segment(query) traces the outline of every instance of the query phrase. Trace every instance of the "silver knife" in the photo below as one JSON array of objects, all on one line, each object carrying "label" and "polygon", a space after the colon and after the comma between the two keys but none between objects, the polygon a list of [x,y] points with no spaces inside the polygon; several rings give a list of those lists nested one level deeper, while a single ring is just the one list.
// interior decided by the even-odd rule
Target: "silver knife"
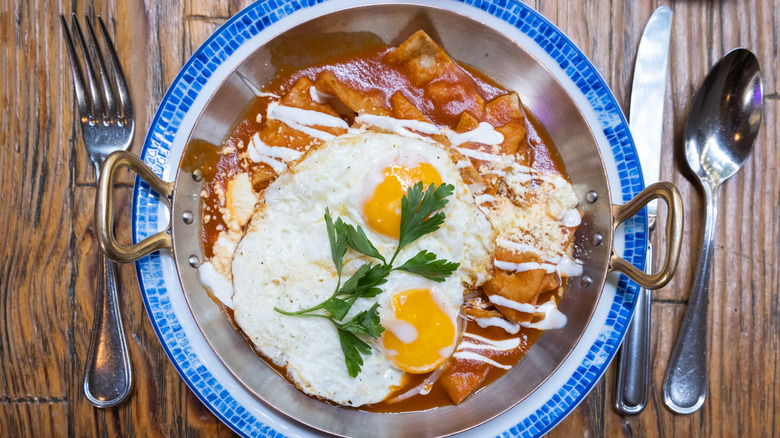
[{"label": "silver knife", "polygon": [[[638,153],[644,180],[646,187],[659,181],[663,122],[663,110],[672,19],[672,12],[668,7],[662,6],[655,10],[647,23],[639,44],[630,101],[629,116],[629,125]],[[634,314],[621,348],[616,388],[616,409],[625,414],[638,414],[645,408],[648,397],[649,380],[650,318],[651,301],[650,290],[641,289],[637,297]],[[648,245],[646,261],[646,272],[652,273],[652,247],[650,239],[656,223],[657,199],[647,204],[649,225]]]}]

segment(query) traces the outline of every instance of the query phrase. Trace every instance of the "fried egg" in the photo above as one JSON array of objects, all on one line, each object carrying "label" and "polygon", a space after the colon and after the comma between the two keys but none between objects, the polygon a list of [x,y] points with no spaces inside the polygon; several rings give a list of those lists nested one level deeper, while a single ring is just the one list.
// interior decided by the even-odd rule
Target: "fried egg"
[{"label": "fried egg", "polygon": [[[232,264],[234,319],[260,352],[287,372],[289,379],[305,393],[350,407],[382,401],[401,385],[404,374],[430,372],[445,363],[455,349],[458,336],[458,316],[465,292],[475,289],[489,277],[492,267],[496,233],[445,150],[439,144],[395,135],[366,132],[341,136],[311,150],[269,185],[236,251]],[[349,377],[336,329],[327,319],[285,316],[273,308],[295,311],[315,306],[331,296],[339,278],[332,259],[324,216],[326,208],[345,222],[362,227],[378,251],[389,261],[398,246],[402,195],[416,182],[454,185],[455,189],[444,209],[445,221],[438,230],[422,237],[402,249],[392,265],[399,266],[424,249],[460,266],[444,282],[436,282],[408,272],[392,271],[378,296],[358,299],[344,320],[378,303],[380,319],[385,331],[379,339],[365,339],[373,347],[357,377]],[[364,263],[378,261],[349,250],[344,259],[342,283]]]}]

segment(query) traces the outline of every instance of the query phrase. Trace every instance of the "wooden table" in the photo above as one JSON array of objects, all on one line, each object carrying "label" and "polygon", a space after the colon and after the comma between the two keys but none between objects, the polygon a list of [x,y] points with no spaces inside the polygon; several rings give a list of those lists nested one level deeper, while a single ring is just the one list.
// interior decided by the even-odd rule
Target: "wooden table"
[{"label": "wooden table", "polygon": [[[623,417],[614,410],[614,364],[582,404],[548,436],[780,436],[780,156],[775,145],[780,141],[778,92],[780,5],[772,0],[730,1],[590,1],[536,0],[528,2],[567,34],[595,64],[626,111],[638,42],[647,19],[657,6],[667,3],[675,12],[666,103],[662,179],[674,181],[683,195],[686,212],[683,251],[676,278],[666,287],[655,293],[652,308],[652,390],[648,407],[640,416]],[[127,404],[103,411],[92,407],[82,394],[82,377],[92,319],[97,260],[93,211],[95,192],[94,172],[81,143],[68,64],[57,13],[102,14],[114,38],[129,80],[136,110],[137,134],[132,151],[140,154],[144,134],[164,93],[185,61],[214,30],[248,3],[242,0],[141,0],[47,2],[0,0],[0,104],[0,223],[5,230],[0,235],[0,436],[227,436],[232,434],[189,390],[167,358],[144,311],[133,265],[120,266],[121,303],[135,380],[134,391]],[[723,186],[710,293],[708,355],[709,393],[701,411],[687,416],[674,415],[662,405],[662,379],[686,306],[702,239],[703,198],[692,177],[684,169],[681,147],[685,119],[693,97],[710,66],[725,52],[740,45],[755,51],[763,68],[766,109],[755,150],[743,171]],[[126,173],[118,187],[119,238],[128,239],[132,177]]]}]

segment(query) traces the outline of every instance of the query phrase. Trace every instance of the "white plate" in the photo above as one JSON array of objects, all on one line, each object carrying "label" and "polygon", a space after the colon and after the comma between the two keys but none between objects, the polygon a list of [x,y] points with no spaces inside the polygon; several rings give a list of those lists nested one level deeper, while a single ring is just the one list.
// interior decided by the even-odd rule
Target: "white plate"
[{"label": "white plate", "polygon": [[[173,180],[190,130],[209,95],[246,56],[275,35],[311,18],[350,6],[380,1],[333,0],[268,0],[256,2],[233,17],[203,44],[182,69],[164,97],[146,137],[141,159],[167,181]],[[604,160],[614,203],[626,203],[644,188],[637,156],[624,116],[607,86],[594,67],[563,33],[531,8],[512,0],[456,1],[417,0],[412,3],[445,7],[477,19],[500,31],[528,50],[556,75],[581,109],[593,132]],[[180,286],[174,261],[169,252],[151,254],[136,263],[140,287],[150,320],[167,354],[181,376],[195,394],[222,421],[243,436],[279,436],[304,437],[312,435],[312,431],[269,408],[248,391],[228,370],[212,350],[194,320]],[[616,353],[631,317],[638,286],[622,275],[613,273],[609,276],[594,314],[579,344],[551,378],[521,403],[497,418],[461,435],[465,437],[480,437],[492,435],[527,437],[544,434],[561,421],[581,401],[597,382]],[[167,226],[169,214],[166,207],[146,184],[137,180],[133,200],[133,239],[135,243]],[[645,262],[647,221],[644,210],[617,229],[614,242],[616,252],[641,269]]]}]

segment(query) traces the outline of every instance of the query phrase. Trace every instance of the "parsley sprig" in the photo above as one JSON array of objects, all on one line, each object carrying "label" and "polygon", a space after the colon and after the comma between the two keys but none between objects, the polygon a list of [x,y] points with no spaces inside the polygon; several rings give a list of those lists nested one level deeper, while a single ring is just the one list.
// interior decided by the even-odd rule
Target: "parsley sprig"
[{"label": "parsley sprig", "polygon": [[[439,229],[446,216],[440,211],[448,202],[446,198],[453,193],[454,187],[448,184],[430,185],[425,191],[421,181],[408,189],[401,202],[401,219],[399,243],[389,263],[370,241],[363,229],[346,223],[340,217],[334,221],[327,207],[324,217],[331,250],[331,254],[338,276],[336,288],[329,298],[313,307],[293,312],[274,307],[277,312],[290,316],[323,318],[329,320],[336,328],[350,377],[357,377],[363,364],[363,355],[369,355],[372,349],[359,335],[377,339],[384,331],[379,318],[378,303],[352,317],[349,321],[342,322],[357,299],[375,297],[382,292],[381,285],[385,283],[390,272],[397,270],[419,275],[436,282],[443,282],[460,264],[440,259],[433,253],[424,249],[399,266],[393,267],[396,258],[403,248],[423,236]],[[382,263],[364,263],[342,285],[341,281],[344,258],[348,249],[377,260]]]}]

